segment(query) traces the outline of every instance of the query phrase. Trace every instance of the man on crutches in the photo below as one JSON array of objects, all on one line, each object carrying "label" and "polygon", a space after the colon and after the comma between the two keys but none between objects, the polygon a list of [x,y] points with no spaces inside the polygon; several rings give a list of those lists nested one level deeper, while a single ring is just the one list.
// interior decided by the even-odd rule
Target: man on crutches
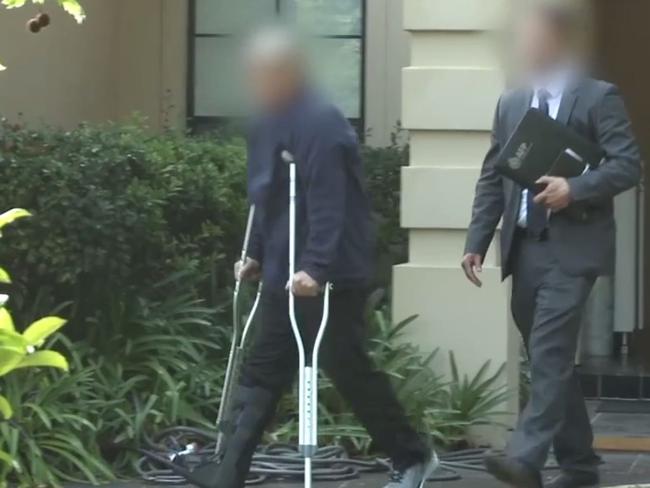
[{"label": "man on crutches", "polygon": [[[376,370],[364,348],[365,308],[369,281],[372,273],[373,236],[370,212],[355,132],[342,114],[309,87],[298,45],[286,31],[274,30],[260,34],[250,41],[247,58],[253,100],[260,111],[249,138],[249,197],[255,208],[247,258],[235,267],[240,279],[261,279],[264,284],[260,303],[261,321],[242,367],[240,379],[232,400],[229,427],[212,487],[239,488],[244,485],[254,451],[274,413],[280,397],[293,384],[299,365],[296,328],[302,341],[306,363],[318,355],[318,365],[327,374],[371,435],[377,447],[391,457],[394,467],[389,488],[419,488],[437,465],[437,459],[420,435],[410,426],[385,374]],[[313,347],[324,319],[326,323],[319,353],[312,356]],[[310,446],[302,446],[304,456],[310,457]],[[290,190],[295,199],[293,208],[289,204]],[[307,432],[306,437],[312,446],[316,444]],[[289,261],[295,272],[290,276]]]}]

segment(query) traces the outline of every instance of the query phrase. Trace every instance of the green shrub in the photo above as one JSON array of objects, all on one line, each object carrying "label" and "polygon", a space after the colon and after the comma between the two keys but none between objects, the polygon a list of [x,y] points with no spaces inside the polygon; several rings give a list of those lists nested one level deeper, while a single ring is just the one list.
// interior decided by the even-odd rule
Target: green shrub
[{"label": "green shrub", "polygon": [[377,227],[377,284],[381,286],[389,286],[391,282],[392,266],[408,261],[408,232],[400,227],[401,167],[408,165],[409,157],[409,146],[398,145],[395,138],[390,146],[381,148],[363,147],[362,155],[366,172],[369,195]]},{"label": "green shrub", "polygon": [[151,136],[139,125],[82,126],[70,132],[29,130],[5,124],[0,159],[0,202],[12,202],[34,211],[31,223],[16,226],[8,232],[8,238],[0,251],[0,259],[7,263],[8,271],[19,278],[14,288],[18,309],[24,313],[32,304],[20,299],[23,295],[47,297],[46,308],[65,302],[73,304],[68,313],[76,337],[82,337],[87,321],[104,308],[107,298],[117,290],[127,293],[140,293],[152,284],[179,270],[192,270],[211,276],[214,287],[223,289],[230,282],[231,264],[240,242],[245,211],[244,150],[240,140],[223,140],[218,144],[208,138],[189,138],[172,134]]},{"label": "green shrub", "polygon": [[[48,338],[65,324],[65,320],[55,316],[41,318],[30,325],[22,332],[16,330],[13,318],[5,306],[10,296],[3,293],[0,297],[0,378],[9,382],[0,384],[0,486],[5,486],[6,475],[15,471],[21,473],[28,465],[34,470],[37,463],[43,463],[44,451],[32,452],[30,458],[22,460],[18,454],[19,446],[36,442],[32,437],[25,437],[22,429],[14,423],[15,412],[21,412],[24,408],[40,414],[45,411],[38,401],[24,398],[20,395],[15,395],[11,386],[15,379],[15,375],[20,376],[25,368],[57,368],[68,371],[68,363],[65,357],[58,352],[46,349],[38,350]],[[23,209],[15,208],[0,214],[0,236],[3,228],[18,219],[30,216],[29,212]],[[7,284],[11,282],[11,277],[4,269],[0,267],[0,282]],[[44,443],[39,446],[48,449]],[[6,378],[11,372],[11,378]]]},{"label": "green shrub", "polygon": [[[68,333],[83,338],[87,321],[100,312],[114,289],[139,294],[152,284],[177,271],[193,270],[211,279],[203,281],[200,296],[214,301],[216,292],[227,288],[231,281],[231,266],[241,242],[246,211],[245,168],[245,148],[240,138],[211,135],[188,137],[173,133],[152,136],[138,121],[125,125],[81,126],[72,131],[32,130],[4,122],[0,129],[0,205],[17,205],[31,210],[34,218],[7,231],[10,237],[0,249],[0,261],[7,263],[8,272],[21,278],[13,286],[14,313],[37,314],[43,310],[32,310],[35,303],[47,311],[63,303],[70,304]],[[395,144],[387,148],[364,148],[363,152],[368,178],[369,191],[378,224],[379,284],[386,287],[390,282],[390,265],[406,260],[406,234],[399,226],[399,188],[400,168],[408,161],[408,150]]]},{"label": "green shrub", "polygon": [[[103,459],[97,443],[97,425],[92,410],[98,405],[92,401],[97,386],[93,369],[74,369],[72,373],[64,375],[31,369],[17,371],[3,379],[3,390],[14,406],[14,414],[10,422],[0,423],[0,446],[6,449],[14,463],[14,469],[0,469],[0,486],[6,486],[7,481],[15,482],[20,487],[52,486],[57,487],[64,481],[79,481],[96,483],[113,479],[112,469]],[[59,347],[51,342],[48,347]]]},{"label": "green shrub", "polygon": [[19,371],[3,379],[2,390],[15,408],[11,424],[0,424],[0,448],[5,448],[21,469],[10,472],[0,470],[0,487],[6,475],[23,486],[59,486],[62,481],[86,481],[94,483],[110,480],[114,473],[133,475],[132,463],[138,455],[134,448],[142,444],[143,437],[178,423],[211,428],[216,417],[223,376],[222,345],[228,342],[225,328],[213,326],[214,309],[204,307],[184,289],[184,276],[179,275],[155,285],[149,294],[163,297],[159,299],[118,295],[112,300],[113,311],[109,322],[97,323],[98,327],[112,332],[94,340],[72,342],[58,334],[47,346],[63,351],[69,358],[71,373],[65,376],[48,374],[33,370]]}]

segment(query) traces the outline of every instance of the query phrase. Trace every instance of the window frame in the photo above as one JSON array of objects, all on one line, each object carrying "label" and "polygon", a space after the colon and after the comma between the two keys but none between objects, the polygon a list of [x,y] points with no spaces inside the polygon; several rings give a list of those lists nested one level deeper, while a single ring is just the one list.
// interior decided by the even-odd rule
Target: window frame
[{"label": "window frame", "polygon": [[[195,69],[196,39],[201,38],[228,38],[231,34],[208,34],[196,32],[196,0],[188,0],[188,28],[187,33],[188,45],[187,62],[186,113],[187,127],[191,133],[199,133],[220,128],[225,126],[237,119],[237,117],[219,116],[200,116],[195,114],[195,93],[196,73]],[[354,34],[324,35],[318,37],[325,39],[352,39],[359,40],[361,48],[360,71],[359,117],[347,118],[355,128],[362,139],[365,135],[366,81],[367,0],[360,0],[361,6],[361,30],[359,35]],[[282,0],[275,0],[275,9],[276,15],[280,15]]]}]

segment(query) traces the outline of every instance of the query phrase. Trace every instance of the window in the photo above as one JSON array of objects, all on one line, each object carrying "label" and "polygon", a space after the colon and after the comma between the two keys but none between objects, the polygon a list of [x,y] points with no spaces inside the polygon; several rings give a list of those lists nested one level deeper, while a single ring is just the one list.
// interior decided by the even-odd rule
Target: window
[{"label": "window", "polygon": [[313,68],[319,83],[350,120],[361,130],[363,123],[363,80],[364,24],[365,0],[192,0],[191,4],[190,21],[190,53],[188,93],[188,113],[192,128],[197,129],[215,127],[225,120],[242,115],[245,101],[241,92],[241,74],[239,70],[237,34],[260,24],[278,19],[294,23],[314,35],[315,39],[310,48],[318,53]]}]

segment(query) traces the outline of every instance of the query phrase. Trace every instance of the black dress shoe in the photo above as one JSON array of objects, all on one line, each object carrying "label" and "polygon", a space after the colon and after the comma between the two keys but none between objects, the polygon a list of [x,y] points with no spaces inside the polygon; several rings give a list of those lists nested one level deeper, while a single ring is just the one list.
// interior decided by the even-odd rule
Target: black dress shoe
[{"label": "black dress shoe", "polygon": [[579,488],[598,487],[599,483],[599,477],[597,473],[589,472],[576,472],[574,473],[563,473],[551,482],[547,484],[547,488]]},{"label": "black dress shoe", "polygon": [[494,454],[490,453],[485,456],[484,461],[486,467],[489,473],[499,480],[515,488],[542,488],[543,486],[540,473],[517,460],[501,454]]}]

